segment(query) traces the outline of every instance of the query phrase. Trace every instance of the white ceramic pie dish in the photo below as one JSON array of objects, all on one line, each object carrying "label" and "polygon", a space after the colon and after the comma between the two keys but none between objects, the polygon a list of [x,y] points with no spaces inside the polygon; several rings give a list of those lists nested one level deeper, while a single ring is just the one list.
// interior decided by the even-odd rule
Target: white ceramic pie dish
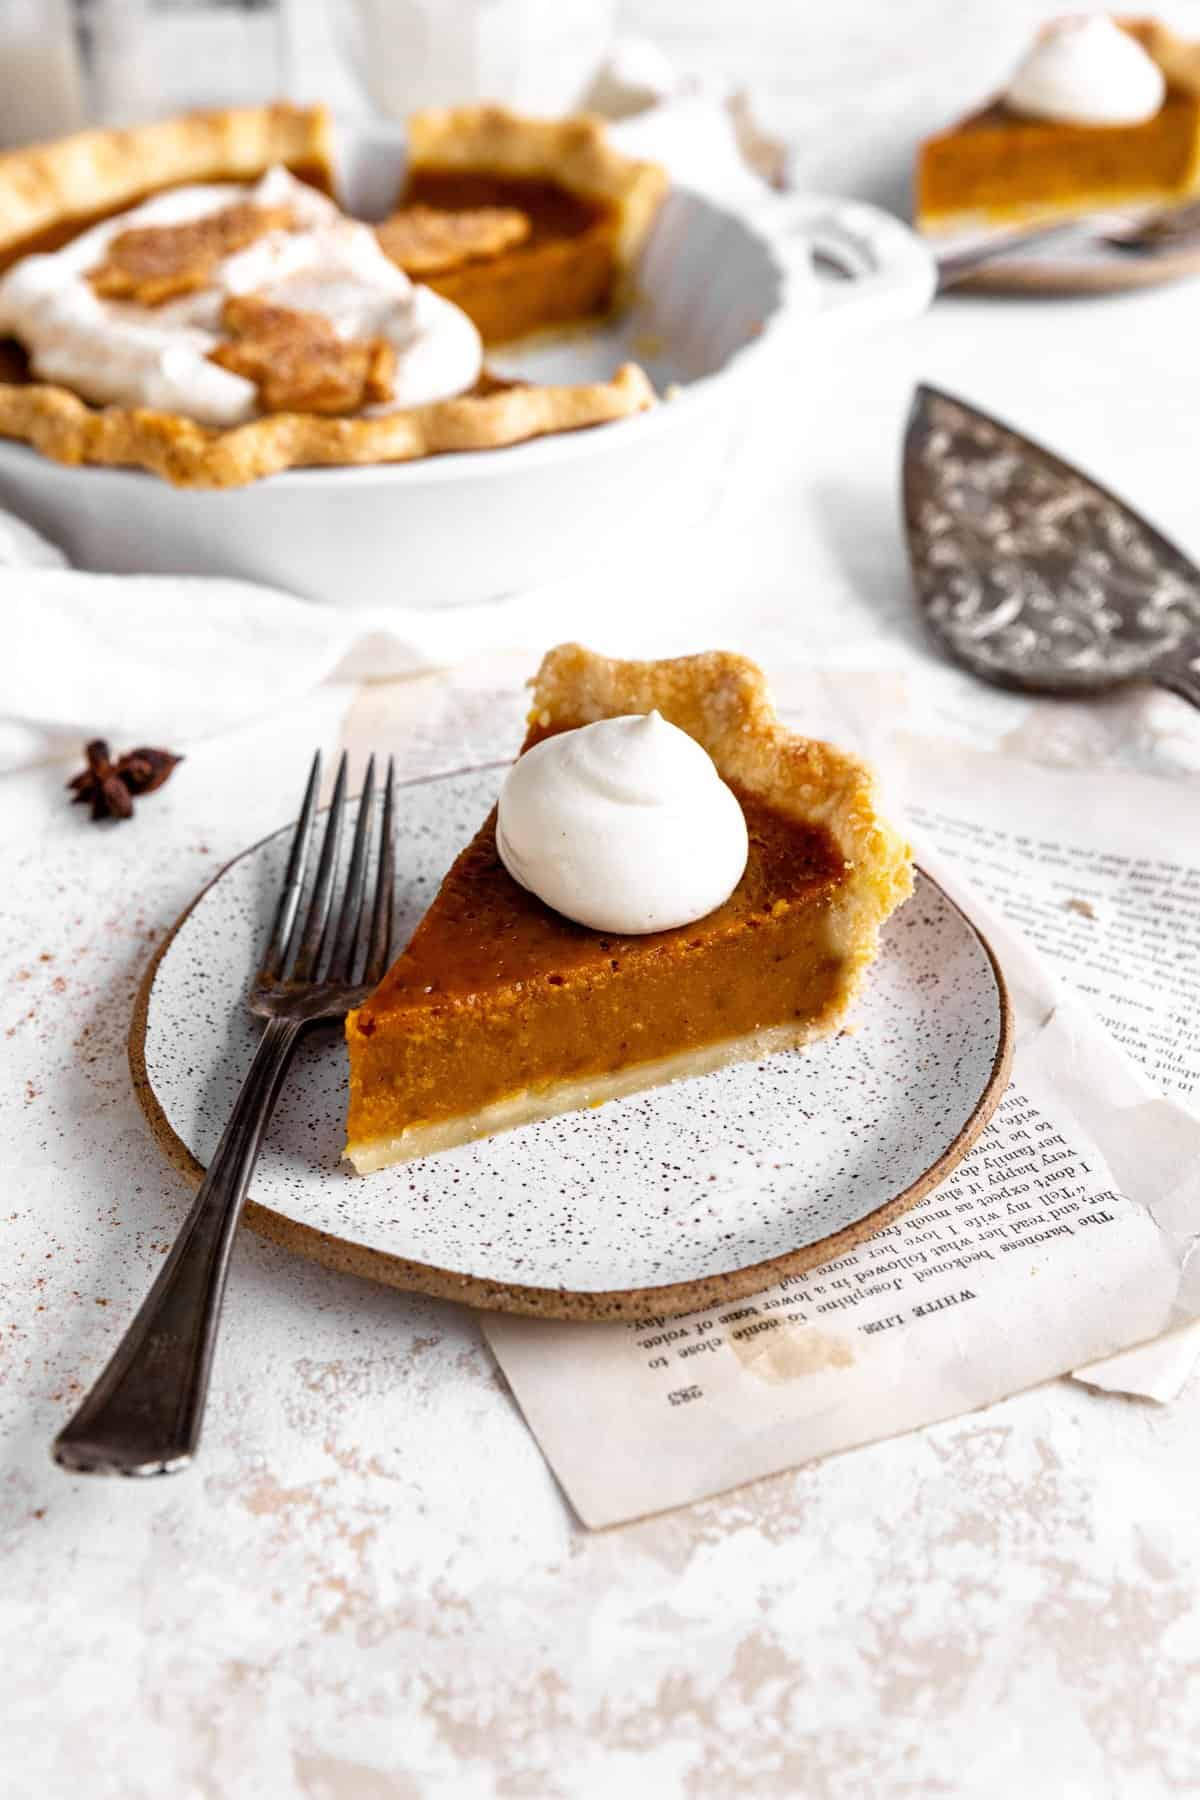
[{"label": "white ceramic pie dish", "polygon": [[[218,491],[179,490],[144,472],[57,465],[22,443],[0,440],[0,501],[59,544],[79,567],[114,572],[215,574],[253,579],[335,605],[443,606],[488,600],[553,580],[615,548],[690,526],[708,509],[738,435],[749,426],[759,381],[789,342],[820,346],[841,332],[922,310],[933,292],[931,255],[899,221],[864,205],[808,199],[773,202],[752,219],[677,187],[662,210],[638,273],[638,302],[617,324],[490,358],[499,372],[546,380],[586,380],[608,375],[625,359],[641,362],[666,398],[655,410],[624,422],[499,450],[449,455],[400,465],[287,471],[245,487]],[[403,165],[403,137],[391,131],[343,130],[339,151],[342,200],[363,217],[381,216],[399,186]],[[853,279],[825,285],[813,275],[809,245],[836,240],[839,263],[858,271]]]}]

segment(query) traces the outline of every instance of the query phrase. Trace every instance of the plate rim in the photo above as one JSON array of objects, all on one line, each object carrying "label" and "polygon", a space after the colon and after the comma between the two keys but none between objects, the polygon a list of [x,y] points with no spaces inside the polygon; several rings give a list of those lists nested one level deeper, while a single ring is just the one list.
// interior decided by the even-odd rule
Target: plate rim
[{"label": "plate rim", "polygon": [[[398,1290],[464,1303],[480,1310],[584,1323],[628,1322],[646,1316],[674,1316],[749,1297],[790,1276],[800,1275],[839,1257],[910,1210],[957,1167],[978,1141],[1008,1087],[1015,1037],[1011,999],[1001,966],[989,939],[935,877],[917,863],[914,868],[934,887],[983,947],[996,983],[1001,1027],[992,1066],[977,1102],[955,1138],[915,1180],[862,1218],[802,1247],[729,1271],[661,1285],[598,1290],[549,1287],[494,1280],[406,1258],[303,1223],[248,1195],[241,1220],[261,1237],[336,1272],[358,1276]],[[294,826],[291,821],[243,848],[216,870],[167,929],[148,962],[135,995],[126,1045],[134,1092],[161,1151],[194,1189],[206,1170],[171,1126],[154,1090],[145,1057],[148,1016],[156,975],[176,936],[205,896],[239,863]],[[497,759],[408,778],[396,784],[401,790],[508,766],[508,759]]]},{"label": "plate rim", "polygon": [[[1083,298],[1127,293],[1169,286],[1200,275],[1200,247],[1140,259],[1114,250],[1091,261],[1055,254],[1053,248],[1031,251],[1006,259],[1002,254],[953,285],[949,292],[1058,298]],[[952,254],[958,246],[953,236],[922,232],[914,220],[913,229],[936,259],[939,253]],[[961,244],[987,242],[987,231],[959,234]]]}]

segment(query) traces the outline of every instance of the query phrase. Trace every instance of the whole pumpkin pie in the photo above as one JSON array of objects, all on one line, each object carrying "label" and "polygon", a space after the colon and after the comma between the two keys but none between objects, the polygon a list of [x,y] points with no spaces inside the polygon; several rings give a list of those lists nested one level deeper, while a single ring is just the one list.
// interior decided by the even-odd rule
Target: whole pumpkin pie
[{"label": "whole pumpkin pie", "polygon": [[289,467],[405,461],[441,452],[496,449],[531,438],[619,421],[654,404],[645,372],[626,363],[607,380],[550,386],[498,378],[484,363],[483,342],[584,319],[616,303],[666,187],[661,170],[619,155],[596,120],[534,121],[488,108],[419,117],[412,128],[411,205],[381,230],[343,214],[333,202],[331,125],[324,109],[276,106],[191,115],[125,130],[94,131],[0,156],[0,435],[24,439],[58,462],[139,466],[182,486],[235,486]]},{"label": "whole pumpkin pie", "polygon": [[409,944],[374,994],[346,1020],[351,1079],[346,1153],[360,1172],[725,1065],[797,1047],[836,1029],[878,949],[879,926],[911,890],[910,851],[877,813],[872,775],[856,758],[785,730],[773,712],[761,672],[742,657],[721,653],[646,663],[613,661],[568,644],[548,653],[536,678],[523,753],[551,737],[600,720],[657,712],[701,745],[740,804],[749,837],[745,870],[730,896],[704,918],[676,929],[624,935],[576,924],[512,878],[498,848],[495,811],[457,859]]},{"label": "whole pumpkin pie", "polygon": [[1031,115],[1007,92],[921,145],[917,162],[915,216],[921,231],[934,236],[965,235],[992,227],[1046,222],[1096,209],[1130,206],[1171,206],[1200,191],[1200,47],[1154,19],[1093,17],[1063,20],[1046,28],[1042,43],[1054,34],[1121,32],[1158,72],[1158,101],[1144,117],[1113,122]]}]

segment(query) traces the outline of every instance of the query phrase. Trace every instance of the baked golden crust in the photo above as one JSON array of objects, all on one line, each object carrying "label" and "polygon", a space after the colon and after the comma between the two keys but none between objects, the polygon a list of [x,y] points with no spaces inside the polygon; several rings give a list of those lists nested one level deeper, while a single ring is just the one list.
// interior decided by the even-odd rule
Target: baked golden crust
[{"label": "baked golden crust", "polygon": [[277,105],[194,113],[121,130],[95,128],[54,141],[0,154],[0,266],[21,252],[21,246],[47,232],[124,210],[150,193],[186,183],[251,181],[280,162],[332,191],[333,145],[331,120],[326,108]]},{"label": "baked golden crust", "polygon": [[634,262],[668,188],[668,175],[659,165],[625,156],[610,143],[604,120],[584,114],[558,120],[530,119],[496,105],[425,110],[412,115],[407,123],[409,172],[425,168],[464,173],[479,172],[517,180],[549,181],[578,194],[607,202],[616,220],[615,246],[619,265],[626,274]]},{"label": "baked golden crust", "polygon": [[139,467],[184,488],[222,488],[242,485],[289,468],[405,462],[436,454],[499,448],[535,438],[612,422],[646,410],[656,402],[653,387],[639,366],[626,363],[607,382],[561,386],[510,386],[492,392],[474,393],[373,418],[332,418],[296,413],[277,413],[229,430],[215,432],[176,414],[112,407],[96,410],[61,386],[0,384],[0,436],[24,440],[60,464]]}]

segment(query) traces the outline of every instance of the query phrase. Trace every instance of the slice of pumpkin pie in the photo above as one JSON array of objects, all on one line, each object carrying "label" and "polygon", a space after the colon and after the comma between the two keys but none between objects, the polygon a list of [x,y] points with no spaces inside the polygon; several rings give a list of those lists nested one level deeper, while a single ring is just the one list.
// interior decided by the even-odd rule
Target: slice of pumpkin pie
[{"label": "slice of pumpkin pie", "polygon": [[373,995],[346,1020],[351,1082],[347,1154],[360,1172],[735,1062],[801,1046],[837,1027],[877,951],[880,925],[912,890],[910,848],[876,812],[873,776],[855,757],[784,729],[773,712],[762,673],[744,658],[723,652],[652,662],[614,661],[569,644],[548,653],[536,678],[526,741],[493,813],[458,857],[409,944]]},{"label": "slice of pumpkin pie", "polygon": [[1200,190],[1200,47],[1155,19],[1086,14],[1055,20],[1044,27],[1005,89],[976,111],[921,144],[917,163],[915,217],[920,230],[930,236],[963,236],[994,228],[1046,223],[1098,209],[1177,205]]}]

